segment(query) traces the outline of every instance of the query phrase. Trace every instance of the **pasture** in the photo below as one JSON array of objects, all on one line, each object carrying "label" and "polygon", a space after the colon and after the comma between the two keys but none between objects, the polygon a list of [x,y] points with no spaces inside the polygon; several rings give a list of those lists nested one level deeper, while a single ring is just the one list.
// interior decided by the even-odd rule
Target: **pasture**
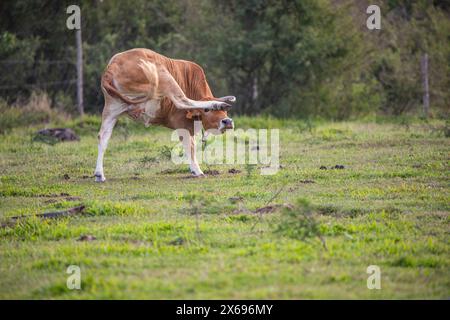
[{"label": "pasture", "polygon": [[[449,153],[448,123],[438,120],[311,122],[265,118],[234,117],[237,128],[281,128],[280,170],[276,175],[262,176],[257,168],[246,165],[200,165],[208,175],[204,178],[189,178],[188,165],[173,165],[167,153],[175,143],[170,141],[171,130],[156,127],[144,128],[127,120],[121,121],[114,131],[105,158],[106,183],[95,183],[93,176],[97,151],[97,134],[101,119],[90,115],[80,120],[59,120],[48,125],[70,127],[81,137],[80,141],[53,143],[32,139],[40,126],[20,126],[0,135],[0,220],[5,224],[11,216],[30,215],[14,224],[4,225],[0,230],[0,299],[55,299],[301,299],[324,298],[351,299],[450,298],[449,191]],[[33,215],[75,207],[82,204],[87,207],[82,214],[56,219],[43,219]],[[68,265],[78,265],[81,269],[81,290],[69,290],[66,286]],[[369,290],[366,285],[368,265],[378,265],[381,271],[381,290]]]}]

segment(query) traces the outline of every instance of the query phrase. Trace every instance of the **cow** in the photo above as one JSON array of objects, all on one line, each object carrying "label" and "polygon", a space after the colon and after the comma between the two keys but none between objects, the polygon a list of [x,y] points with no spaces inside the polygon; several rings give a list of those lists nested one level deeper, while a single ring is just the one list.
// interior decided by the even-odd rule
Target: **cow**
[{"label": "cow", "polygon": [[[103,157],[113,130],[119,116],[126,115],[137,121],[143,122],[146,126],[153,125],[160,125],[177,130],[190,164],[190,171],[194,177],[205,176],[198,164],[195,153],[195,142],[194,121],[201,121],[204,130],[211,131],[216,134],[222,133],[226,130],[234,128],[233,120],[227,116],[227,112],[236,99],[233,95],[219,98],[214,97],[208,84],[203,69],[196,63],[189,61],[169,58],[148,49],[138,48],[119,53],[113,56],[106,67],[101,79],[101,87],[105,102],[102,114],[102,122],[98,137],[98,157],[94,175],[97,182],[104,182]],[[185,131],[189,133],[186,137]]]}]

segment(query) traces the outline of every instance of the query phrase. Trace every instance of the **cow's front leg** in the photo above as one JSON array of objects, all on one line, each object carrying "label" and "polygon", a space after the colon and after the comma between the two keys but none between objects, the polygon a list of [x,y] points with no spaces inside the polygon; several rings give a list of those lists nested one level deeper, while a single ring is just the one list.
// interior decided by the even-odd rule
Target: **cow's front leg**
[{"label": "cow's front leg", "polygon": [[204,174],[200,168],[196,156],[196,147],[195,136],[190,136],[190,148],[191,152],[190,165],[190,169],[191,173],[195,176],[204,176]]},{"label": "cow's front leg", "polygon": [[104,175],[103,167],[103,163],[104,153],[106,149],[114,127],[117,121],[117,117],[107,116],[103,117],[100,131],[98,135],[99,142],[98,143],[98,155],[96,167],[94,175],[96,182],[104,182],[106,179]]},{"label": "cow's front leg", "polygon": [[183,145],[184,151],[189,162],[190,168],[190,172],[195,176],[204,176],[204,174],[200,168],[196,157],[196,149],[195,136],[188,134],[187,131],[182,130],[184,131],[179,130],[178,134],[181,141]]}]

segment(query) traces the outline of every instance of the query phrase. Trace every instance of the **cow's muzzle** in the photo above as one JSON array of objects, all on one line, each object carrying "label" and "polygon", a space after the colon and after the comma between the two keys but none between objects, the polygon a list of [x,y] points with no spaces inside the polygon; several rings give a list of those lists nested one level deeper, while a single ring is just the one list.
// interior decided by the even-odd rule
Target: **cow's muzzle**
[{"label": "cow's muzzle", "polygon": [[220,121],[219,129],[222,133],[226,130],[228,129],[232,129],[234,128],[234,124],[232,119],[230,118],[225,118]]}]

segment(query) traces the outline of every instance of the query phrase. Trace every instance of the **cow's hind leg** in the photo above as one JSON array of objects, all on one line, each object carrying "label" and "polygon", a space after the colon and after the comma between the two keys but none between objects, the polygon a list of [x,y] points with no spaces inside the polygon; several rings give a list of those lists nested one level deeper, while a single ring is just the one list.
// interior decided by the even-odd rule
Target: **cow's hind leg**
[{"label": "cow's hind leg", "polygon": [[184,109],[188,110],[195,109],[201,109],[206,111],[217,110],[227,110],[232,106],[225,101],[226,100],[220,101],[215,100],[205,101],[198,101],[190,99],[187,97],[176,81],[168,71],[163,67],[159,67],[159,90],[160,94],[169,98],[174,104],[178,109]]},{"label": "cow's hind leg", "polygon": [[104,175],[103,164],[104,153],[106,149],[114,127],[117,121],[117,118],[121,112],[120,111],[120,106],[116,106],[116,111],[112,108],[106,105],[105,106],[102,116],[102,122],[100,130],[98,136],[98,155],[96,167],[94,175],[96,182],[104,182],[106,179]]}]

